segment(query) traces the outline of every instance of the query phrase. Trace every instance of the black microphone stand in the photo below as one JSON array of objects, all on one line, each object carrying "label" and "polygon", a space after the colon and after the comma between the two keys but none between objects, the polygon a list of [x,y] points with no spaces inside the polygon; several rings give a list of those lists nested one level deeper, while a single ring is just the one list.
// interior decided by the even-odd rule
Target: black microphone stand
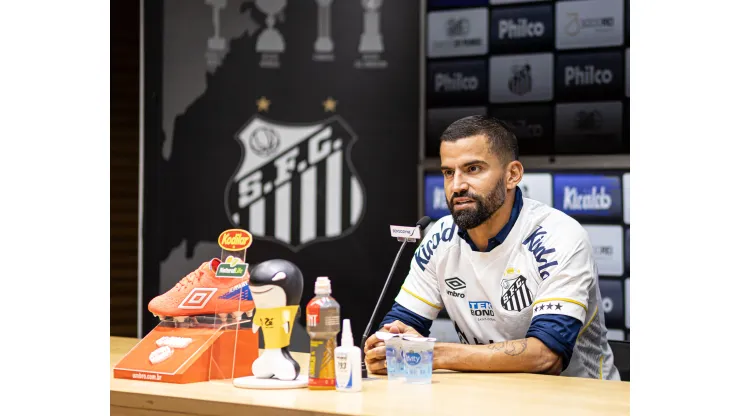
[{"label": "black microphone stand", "polygon": [[377,303],[366,328],[363,334],[360,346],[362,354],[361,355],[361,372],[363,380],[368,377],[368,375],[365,360],[365,354],[364,350],[366,341],[368,337],[377,313],[377,312],[384,297],[392,276],[394,272],[401,253],[409,239],[405,238],[396,256],[380,296],[378,303]]}]

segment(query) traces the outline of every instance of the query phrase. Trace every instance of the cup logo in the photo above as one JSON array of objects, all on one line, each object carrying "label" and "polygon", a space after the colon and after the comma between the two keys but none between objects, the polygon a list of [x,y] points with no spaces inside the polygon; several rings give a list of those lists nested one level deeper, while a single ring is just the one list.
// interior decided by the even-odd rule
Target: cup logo
[{"label": "cup logo", "polygon": [[405,359],[407,364],[414,366],[414,365],[418,365],[421,361],[421,356],[419,353],[411,352],[413,353],[409,353],[405,354]]}]

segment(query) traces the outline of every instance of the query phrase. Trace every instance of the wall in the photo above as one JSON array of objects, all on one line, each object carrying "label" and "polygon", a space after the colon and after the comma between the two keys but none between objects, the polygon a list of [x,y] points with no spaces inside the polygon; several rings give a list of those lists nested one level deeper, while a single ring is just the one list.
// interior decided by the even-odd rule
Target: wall
[{"label": "wall", "polygon": [[[363,1],[331,1],[326,27],[315,1],[289,1],[283,10],[275,10],[274,31],[267,30],[268,3],[227,1],[224,9],[214,11],[206,1],[147,1],[144,252],[142,331],[146,334],[158,321],[146,309],[149,300],[166,291],[203,262],[221,253],[215,240],[223,230],[234,227],[245,228],[256,237],[246,257],[250,265],[272,258],[285,258],[299,265],[305,277],[302,306],[312,297],[315,277],[329,276],[345,317],[352,319],[357,341],[369,318],[399,244],[389,234],[389,224],[413,224],[417,221],[416,160],[418,149],[419,4],[415,2],[384,2],[376,14],[363,8]],[[328,26],[332,49],[317,35]],[[389,292],[398,292],[403,267]],[[412,253],[409,249],[400,264],[409,264]],[[373,21],[378,23],[378,36],[373,36]],[[390,309],[390,296],[383,309]]]},{"label": "wall", "polygon": [[111,226],[110,333],[115,336],[136,336],[137,316],[138,234],[139,148],[139,1],[113,1],[111,5],[111,153],[110,186]]}]

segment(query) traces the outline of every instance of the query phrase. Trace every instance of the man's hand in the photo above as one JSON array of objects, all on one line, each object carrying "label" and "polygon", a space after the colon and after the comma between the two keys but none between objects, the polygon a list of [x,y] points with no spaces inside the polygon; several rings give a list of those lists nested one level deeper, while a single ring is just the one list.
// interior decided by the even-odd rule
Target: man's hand
[{"label": "man's hand", "polygon": [[[366,365],[369,371],[375,374],[379,374],[383,375],[387,374],[386,352],[385,343],[382,341],[373,333],[367,340],[364,347]],[[394,334],[408,334],[422,336],[412,327],[407,325],[397,320],[392,323],[384,325],[380,332],[388,332]]]}]

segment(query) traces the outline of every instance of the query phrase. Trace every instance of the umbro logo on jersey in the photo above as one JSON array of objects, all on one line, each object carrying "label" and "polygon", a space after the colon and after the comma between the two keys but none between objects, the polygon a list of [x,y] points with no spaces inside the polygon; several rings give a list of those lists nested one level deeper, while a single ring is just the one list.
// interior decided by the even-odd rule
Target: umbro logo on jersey
[{"label": "umbro logo on jersey", "polygon": [[448,287],[453,290],[460,290],[465,288],[466,286],[465,282],[461,279],[457,277],[455,277],[451,278],[445,279],[445,282]]},{"label": "umbro logo on jersey", "polygon": [[464,281],[458,277],[454,277],[445,279],[445,283],[450,290],[445,291],[449,296],[461,298],[465,299],[465,294],[456,292],[466,288],[466,285]]}]

